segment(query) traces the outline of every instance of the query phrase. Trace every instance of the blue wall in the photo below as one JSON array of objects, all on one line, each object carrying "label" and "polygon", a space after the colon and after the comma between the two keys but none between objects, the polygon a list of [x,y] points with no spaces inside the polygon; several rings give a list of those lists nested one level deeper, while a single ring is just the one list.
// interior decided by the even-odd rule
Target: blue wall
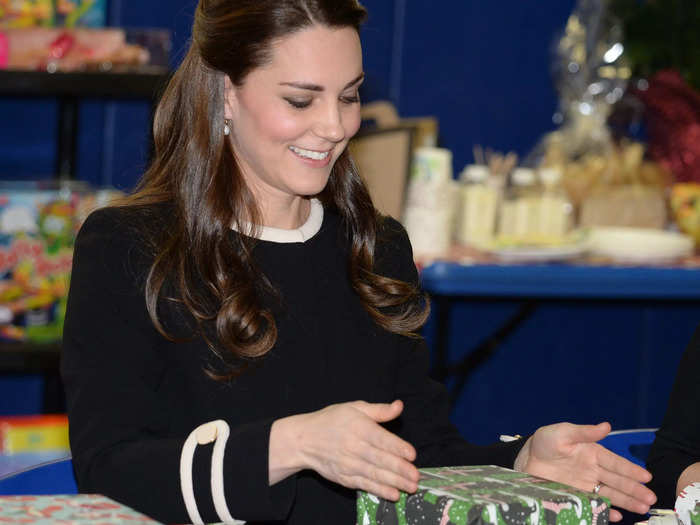
[{"label": "blue wall", "polygon": [[[453,150],[456,171],[471,159],[472,145],[476,143],[503,150],[513,149],[524,155],[543,133],[552,127],[551,117],[557,106],[549,75],[549,49],[554,36],[562,28],[575,0],[548,0],[533,4],[519,0],[482,1],[478,0],[439,2],[424,0],[365,0],[370,16],[363,30],[364,56],[367,78],[363,94],[364,100],[391,99],[403,116],[435,115],[440,120],[442,145]],[[96,184],[130,188],[143,171],[146,159],[149,113],[147,102],[114,102],[86,101],[81,107],[78,177]],[[48,177],[52,175],[55,151],[56,103],[50,100],[0,99],[0,179]],[[173,63],[177,62],[187,43],[195,0],[149,0],[133,2],[110,0],[109,24],[130,27],[168,27],[174,32]]]}]

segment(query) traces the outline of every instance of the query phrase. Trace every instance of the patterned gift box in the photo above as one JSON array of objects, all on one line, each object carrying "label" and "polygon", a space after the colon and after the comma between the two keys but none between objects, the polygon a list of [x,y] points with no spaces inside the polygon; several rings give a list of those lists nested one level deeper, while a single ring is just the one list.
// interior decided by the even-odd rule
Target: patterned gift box
[{"label": "patterned gift box", "polygon": [[156,524],[159,523],[135,511],[104,496],[98,495],[87,495],[55,496],[14,496],[0,497],[0,524],[29,524],[33,525],[64,524],[71,524],[115,525],[127,523]]},{"label": "patterned gift box", "polygon": [[358,525],[602,525],[606,525],[609,519],[610,501],[598,495],[581,491],[565,485],[496,466],[467,466],[422,469],[418,492],[410,495],[403,494],[398,502],[389,502],[363,492],[357,494]]}]

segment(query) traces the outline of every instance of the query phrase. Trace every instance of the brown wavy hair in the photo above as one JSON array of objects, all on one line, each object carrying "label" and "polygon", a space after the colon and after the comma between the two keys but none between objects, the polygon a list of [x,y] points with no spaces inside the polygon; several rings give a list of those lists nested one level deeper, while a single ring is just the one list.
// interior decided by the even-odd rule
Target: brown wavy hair
[{"label": "brown wavy hair", "polygon": [[[261,213],[242,176],[230,142],[223,133],[224,113],[224,75],[239,87],[249,72],[269,61],[272,41],[316,24],[332,27],[351,27],[358,30],[367,13],[356,0],[200,0],[196,9],[190,48],[168,85],[160,101],[154,118],[154,159],[134,193],[119,204],[146,210],[159,203],[169,204],[168,222],[159,235],[150,235],[153,261],[145,283],[146,307],[155,326],[164,337],[174,340],[159,318],[160,298],[181,303],[196,321],[196,332],[204,337],[212,351],[229,362],[265,355],[276,342],[277,334],[273,313],[261,306],[260,291],[273,288],[253,261],[254,236],[236,235],[233,242],[224,242],[233,223],[261,224]],[[365,309],[379,326],[395,333],[413,337],[428,315],[428,301],[415,285],[373,273],[375,248],[382,223],[346,149],[332,168],[327,186],[318,197],[326,208],[339,213],[350,243],[348,276]],[[222,374],[208,371],[216,379],[234,378],[246,366],[237,366]]]}]

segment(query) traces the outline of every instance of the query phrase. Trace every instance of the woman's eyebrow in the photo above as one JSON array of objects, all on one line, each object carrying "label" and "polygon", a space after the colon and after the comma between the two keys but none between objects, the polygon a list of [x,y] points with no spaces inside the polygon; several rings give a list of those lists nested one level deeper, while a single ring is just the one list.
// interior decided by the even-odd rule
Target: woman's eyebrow
[{"label": "woman's eyebrow", "polygon": [[[319,85],[301,82],[280,82],[279,85],[290,86],[295,88],[308,90],[318,92],[324,91],[324,87]],[[357,77],[348,83],[343,89],[344,90],[349,88],[355,85],[361,81],[365,76],[364,72]]]}]

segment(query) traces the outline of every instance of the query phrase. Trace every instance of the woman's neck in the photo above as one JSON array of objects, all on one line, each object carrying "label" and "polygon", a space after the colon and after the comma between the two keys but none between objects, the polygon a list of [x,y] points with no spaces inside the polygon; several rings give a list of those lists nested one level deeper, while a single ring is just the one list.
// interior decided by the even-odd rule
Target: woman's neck
[{"label": "woman's neck", "polygon": [[268,201],[261,204],[260,209],[262,214],[263,226],[289,230],[298,228],[304,224],[309,217],[310,209],[310,199],[301,197],[294,197],[290,199],[288,198],[273,202]]}]

